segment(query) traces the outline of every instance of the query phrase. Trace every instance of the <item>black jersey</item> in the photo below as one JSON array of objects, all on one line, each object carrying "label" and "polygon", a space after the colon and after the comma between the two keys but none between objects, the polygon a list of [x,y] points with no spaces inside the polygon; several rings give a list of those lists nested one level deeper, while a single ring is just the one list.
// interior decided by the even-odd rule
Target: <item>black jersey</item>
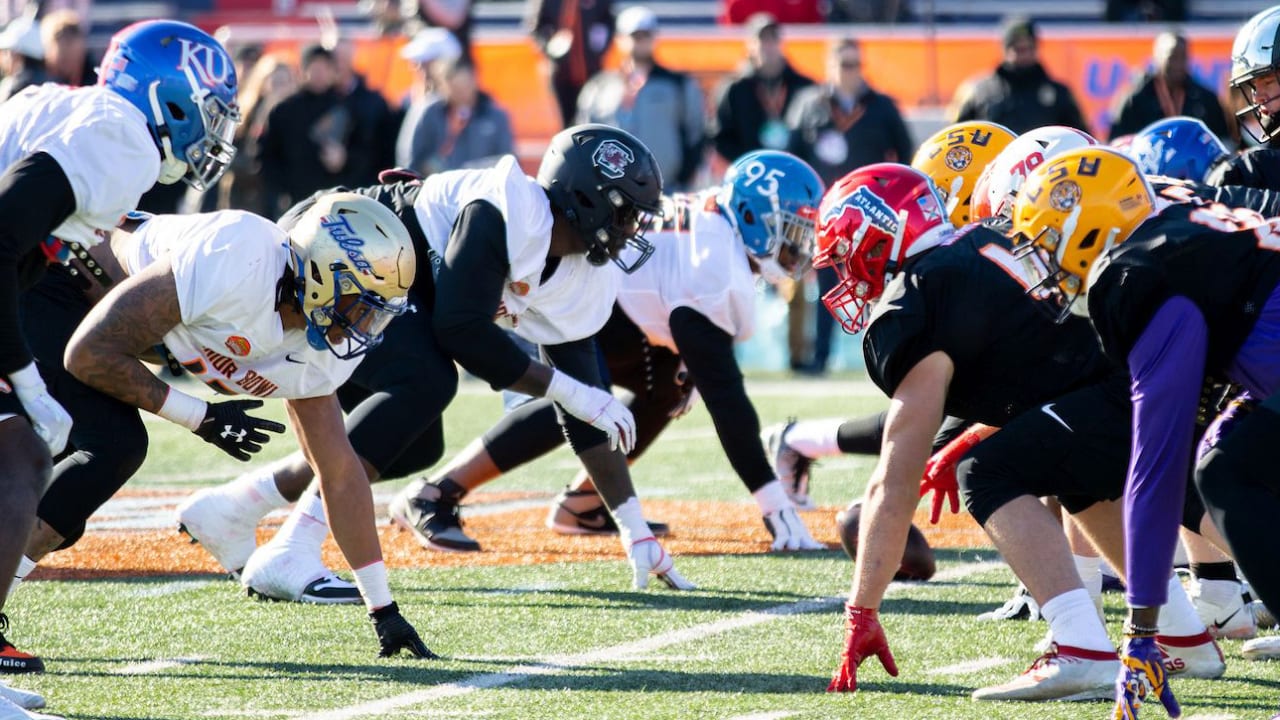
[{"label": "black jersey", "polygon": [[1224,159],[1210,168],[1206,175],[1206,183],[1215,186],[1244,186],[1263,189],[1280,190],[1280,150],[1264,147],[1257,147]]},{"label": "black jersey", "polygon": [[1280,278],[1280,227],[1265,223],[1253,228],[1239,228],[1237,215],[1223,214],[1220,207],[1179,204],[1169,206],[1139,226],[1127,240],[1110,251],[1092,271],[1088,296],[1089,312],[1105,352],[1119,363],[1126,363],[1128,355],[1158,309],[1170,298],[1182,295],[1195,303],[1207,322],[1209,334],[1206,374],[1219,374],[1237,353]]},{"label": "black jersey", "polygon": [[1237,208],[1251,210],[1257,213],[1255,217],[1258,222],[1263,218],[1280,216],[1280,191],[1233,185],[1219,187],[1161,176],[1150,176],[1149,181],[1157,200],[1157,210],[1171,203],[1189,202],[1198,204],[1211,203],[1219,203],[1228,208]]},{"label": "black jersey", "polygon": [[1028,282],[1021,264],[1012,254],[1012,241],[988,227],[972,225],[960,231],[951,243],[930,251],[912,261],[888,286],[875,308],[863,342],[866,366],[873,381],[891,397],[907,373],[924,357],[936,351],[946,352],[955,367],[945,406],[946,414],[998,426],[1024,411],[1105,376],[1109,368],[1086,319],[1073,317],[1058,325],[1049,310],[1027,295]]}]

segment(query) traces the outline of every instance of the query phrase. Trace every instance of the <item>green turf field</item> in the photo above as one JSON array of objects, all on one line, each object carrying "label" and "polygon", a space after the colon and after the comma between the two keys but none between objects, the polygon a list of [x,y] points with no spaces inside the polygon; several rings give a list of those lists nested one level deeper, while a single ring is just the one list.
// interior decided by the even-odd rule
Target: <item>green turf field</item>
[{"label": "green turf field", "polygon": [[[359,607],[308,607],[249,601],[230,580],[208,575],[86,582],[32,582],[23,586],[8,606],[18,646],[44,656],[49,673],[12,679],[12,684],[47,694],[50,713],[104,720],[422,718],[903,718],[1104,718],[1108,704],[975,704],[967,696],[974,687],[1006,680],[1035,659],[1030,647],[1046,630],[1043,623],[979,624],[973,616],[1002,603],[1010,592],[1011,576],[990,550],[939,551],[939,577],[926,584],[894,586],[883,609],[885,625],[902,673],[893,680],[873,661],[865,662],[857,695],[828,695],[824,691],[842,648],[841,604],[852,566],[840,553],[676,558],[680,572],[701,586],[697,592],[632,591],[621,551],[617,562],[392,572],[392,587],[403,610],[443,660],[377,660],[372,630]],[[719,449],[702,409],[680,421],[634,470],[642,496],[750,502]],[[1174,681],[1188,719],[1267,718],[1280,706],[1280,665],[1242,661],[1238,642],[1227,642],[1228,675],[1219,681]],[[753,380],[754,396],[764,421],[868,412],[884,405],[874,390],[861,379],[787,382],[768,378]],[[182,431],[155,422],[150,459],[136,483],[152,487],[195,486],[227,479],[239,468]],[[470,383],[446,417],[449,448],[458,449],[499,415],[499,398]],[[822,505],[841,505],[862,488],[871,463],[847,457],[815,470],[815,499]],[[555,492],[572,474],[572,457],[562,451],[494,486]],[[1109,627],[1118,634],[1122,598],[1108,594]],[[1162,710],[1149,706],[1142,718],[1164,718]],[[290,448],[281,441],[269,450],[276,456]]]}]

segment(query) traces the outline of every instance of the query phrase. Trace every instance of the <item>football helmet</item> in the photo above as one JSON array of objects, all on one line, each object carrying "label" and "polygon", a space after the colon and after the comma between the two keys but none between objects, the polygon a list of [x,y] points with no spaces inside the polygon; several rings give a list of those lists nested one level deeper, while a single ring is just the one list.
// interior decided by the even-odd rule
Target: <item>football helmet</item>
[{"label": "football helmet", "polygon": [[817,233],[818,247],[814,260],[814,267],[834,267],[840,282],[821,299],[828,310],[847,333],[859,333],[868,322],[871,307],[906,259],[941,243],[954,228],[948,220],[941,194],[928,176],[912,167],[895,163],[878,163],[855,170],[839,180],[828,190],[821,203]]},{"label": "football helmet", "polygon": [[1086,281],[1096,261],[1112,247],[1126,240],[1138,226],[1154,212],[1154,196],[1142,171],[1132,159],[1111,148],[1097,146],[1069,151],[1043,163],[1028,175],[1014,205],[1011,233],[1019,245],[1019,253],[1034,277],[1041,281],[1029,290],[1035,297],[1057,302],[1059,322],[1070,314],[1087,315]]},{"label": "football helmet", "polygon": [[1255,102],[1255,82],[1262,76],[1280,73],[1280,4],[1256,14],[1242,26],[1235,36],[1231,53],[1231,86],[1242,94],[1243,107],[1235,113],[1241,124],[1259,143],[1268,143],[1280,130],[1280,126],[1265,109],[1265,104],[1276,98],[1264,98],[1262,103]]},{"label": "football helmet", "polygon": [[1046,126],[1026,132],[1010,143],[987,168],[977,182],[970,214],[971,221],[993,218],[1008,218],[1018,191],[1028,173],[1047,160],[1069,150],[1097,144],[1096,140],[1086,133],[1076,129],[1063,126]]},{"label": "football helmet", "polygon": [[416,256],[409,232],[393,211],[372,198],[346,191],[324,195],[298,219],[288,236],[296,285],[296,297],[307,324],[307,340],[317,350],[327,349],[343,360],[357,357],[378,346],[389,322],[409,309],[407,294],[415,279]]},{"label": "football helmet", "polygon": [[[579,233],[587,249],[587,260],[597,267],[612,259],[624,272],[631,273],[640,267],[653,252],[653,247],[644,237],[655,216],[661,216],[663,179],[657,162],[645,145],[627,131],[600,124],[583,124],[567,128],[553,137],[543,157],[536,180],[546,191],[551,203]],[[624,257],[623,252],[629,249],[634,258]]]},{"label": "football helmet", "polygon": [[232,58],[217,40],[190,24],[168,20],[150,20],[132,24],[114,35],[99,67],[98,84],[114,90],[142,112],[163,159],[159,183],[172,184],[182,180],[201,192],[209,187],[223,174],[235,155],[233,137],[240,118],[237,97],[238,82]]},{"label": "football helmet", "polygon": [[942,194],[951,223],[959,228],[970,222],[971,200],[979,177],[987,167],[1018,135],[996,122],[971,121],[951,125],[937,132],[922,144],[910,164],[931,178]]},{"label": "football helmet", "polygon": [[717,202],[722,211],[736,229],[746,249],[758,266],[762,277],[774,284],[788,277],[796,277],[806,269],[813,250],[817,210],[822,198],[823,184],[816,172],[804,161],[788,153],[774,150],[758,150],[742,156],[728,168]]},{"label": "football helmet", "polygon": [[1218,160],[1228,154],[1227,149],[1202,121],[1194,118],[1179,116],[1162,119],[1150,124],[1135,135],[1126,154],[1132,157],[1145,174],[1164,176],[1197,182],[1201,182],[1210,167]]}]

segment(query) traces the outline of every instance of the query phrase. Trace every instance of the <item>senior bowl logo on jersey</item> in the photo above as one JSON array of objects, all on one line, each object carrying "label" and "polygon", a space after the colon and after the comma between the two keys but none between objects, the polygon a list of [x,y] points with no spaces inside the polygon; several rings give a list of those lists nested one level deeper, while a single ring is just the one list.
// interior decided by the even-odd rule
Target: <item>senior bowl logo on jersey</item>
[{"label": "senior bowl logo on jersey", "polygon": [[237,356],[244,357],[250,353],[251,349],[251,345],[247,338],[233,335],[228,337],[225,342],[226,346],[231,353]]},{"label": "senior bowl logo on jersey", "polygon": [[866,186],[860,186],[843,202],[829,208],[821,219],[821,225],[826,226],[845,217],[846,213],[858,213],[851,217],[850,232],[855,232],[866,221],[872,226],[890,235],[897,235],[898,219],[890,205]]},{"label": "senior bowl logo on jersey", "polygon": [[610,139],[601,143],[592,155],[593,164],[600,170],[601,174],[610,179],[621,179],[625,174],[626,168],[634,162],[635,158],[630,148],[615,140]]}]

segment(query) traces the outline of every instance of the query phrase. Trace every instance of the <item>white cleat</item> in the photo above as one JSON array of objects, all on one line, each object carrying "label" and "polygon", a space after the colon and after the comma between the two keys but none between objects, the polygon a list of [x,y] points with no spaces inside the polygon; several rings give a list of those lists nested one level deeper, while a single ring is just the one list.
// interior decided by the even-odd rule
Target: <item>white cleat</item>
[{"label": "white cleat", "polygon": [[1038,604],[1024,585],[1020,584],[1012,597],[999,608],[979,614],[976,620],[983,621],[1008,620],[1028,620],[1035,621],[1043,618]]},{"label": "white cleat", "polygon": [[[1244,602],[1239,583],[1227,581],[1191,581],[1186,584],[1187,592],[1200,618],[1210,635],[1215,638],[1240,639],[1248,639],[1256,637],[1258,626],[1253,610]],[[1205,583],[1216,582],[1230,588],[1230,592],[1220,592],[1214,593],[1227,598],[1224,604],[1207,596],[1204,591]]]},{"label": "white cleat", "polygon": [[254,552],[244,567],[241,582],[250,596],[257,596],[265,599],[316,604],[358,604],[363,602],[357,586],[337,576],[324,565],[318,553],[312,554],[293,550],[283,545],[269,542]]},{"label": "white cleat", "polygon": [[44,697],[34,692],[27,691],[12,687],[0,682],[0,697],[26,710],[32,710],[44,708],[46,704]]},{"label": "white cleat", "polygon": [[1225,673],[1226,666],[1223,654],[1213,637],[1206,631],[1194,636],[1172,636],[1158,635],[1156,641],[1161,653],[1166,672],[1170,675],[1188,678],[1213,679],[1220,677]]},{"label": "white cleat", "polygon": [[785,434],[795,424],[795,420],[791,420],[786,423],[775,425],[762,429],[760,438],[774,472],[797,509],[804,510],[812,510],[817,507],[809,495],[810,469],[814,461],[795,450],[785,441]]},{"label": "white cleat", "polygon": [[979,689],[971,695],[975,701],[1080,701],[1110,699],[1114,694],[1114,685],[1122,665],[1114,652],[1093,651],[1067,646],[1053,645],[1049,651],[1036,660],[1028,670],[1007,683]]},{"label": "white cleat", "polygon": [[50,715],[27,710],[14,703],[0,695],[0,720],[66,720],[60,716]]},{"label": "white cleat", "polygon": [[1280,659],[1280,636],[1273,635],[1254,638],[1244,643],[1241,649],[1243,657],[1249,660],[1258,661]]},{"label": "white cleat", "polygon": [[198,490],[177,507],[177,519],[179,530],[190,536],[193,542],[198,542],[232,575],[239,578],[245,565],[257,547],[256,528],[260,518],[247,511],[220,487]]}]

